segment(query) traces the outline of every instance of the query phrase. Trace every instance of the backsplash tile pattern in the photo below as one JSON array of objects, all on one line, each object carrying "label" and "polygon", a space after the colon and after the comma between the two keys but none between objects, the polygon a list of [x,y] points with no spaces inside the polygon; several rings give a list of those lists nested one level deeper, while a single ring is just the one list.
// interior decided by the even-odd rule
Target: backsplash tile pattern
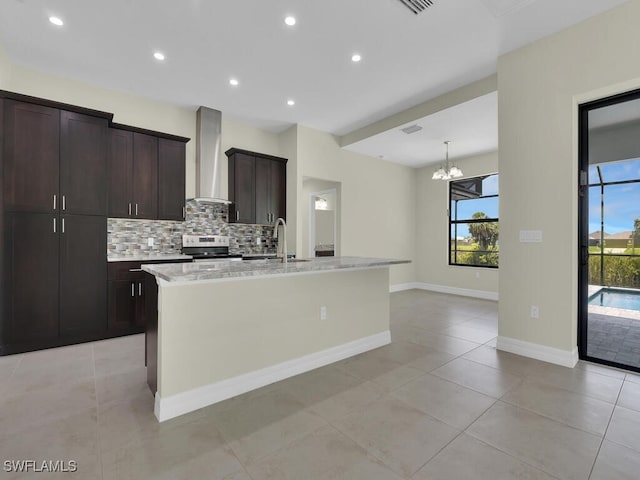
[{"label": "backsplash tile pattern", "polygon": [[[237,254],[276,253],[277,241],[273,239],[273,227],[264,225],[232,224],[227,223],[228,215],[228,206],[223,204],[201,204],[191,201],[186,204],[186,217],[185,222],[123,219],[109,218],[107,236],[108,255],[129,255],[133,256],[149,254],[176,254],[181,252],[183,234],[222,235],[230,237],[230,253]],[[154,238],[154,245],[150,247],[147,242],[149,238]],[[257,245],[257,238],[261,239],[261,244]]]}]

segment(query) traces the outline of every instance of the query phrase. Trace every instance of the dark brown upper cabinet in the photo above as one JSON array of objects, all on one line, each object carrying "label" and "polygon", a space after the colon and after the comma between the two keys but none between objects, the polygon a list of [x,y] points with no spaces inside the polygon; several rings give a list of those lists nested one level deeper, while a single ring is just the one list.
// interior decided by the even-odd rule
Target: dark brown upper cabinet
[{"label": "dark brown upper cabinet", "polygon": [[158,218],[158,138],[145,134],[111,128],[108,154],[110,167],[109,194],[109,207],[108,216],[119,218],[135,218],[154,219]]},{"label": "dark brown upper cabinet", "polygon": [[107,212],[107,143],[108,121],[104,119],[67,111],[61,111],[60,128],[60,176],[61,212],[67,214],[97,215],[106,216]]},{"label": "dark brown upper cabinet", "polygon": [[255,200],[256,196],[255,185],[255,156],[240,151],[230,154],[231,150],[226,152],[229,158],[228,169],[228,187],[229,199],[232,203],[229,209],[229,222],[248,223],[255,223]]},{"label": "dark brown upper cabinet", "polygon": [[156,219],[158,216],[158,138],[150,135],[134,132],[133,141],[133,200],[132,212],[134,217],[141,218]]},{"label": "dark brown upper cabinet", "polygon": [[131,216],[132,189],[133,185],[132,179],[133,175],[133,132],[116,129],[109,129],[108,152],[109,174],[108,216],[112,217],[121,218],[126,218]]},{"label": "dark brown upper cabinet", "polygon": [[185,212],[185,144],[181,141],[160,138],[158,141],[158,218],[162,220],[183,220]]},{"label": "dark brown upper cabinet", "polygon": [[4,173],[3,189],[5,210],[15,212],[35,212],[50,213],[59,206],[59,179],[60,113],[58,109],[6,99],[4,111],[3,153]]},{"label": "dark brown upper cabinet", "polygon": [[228,180],[229,199],[232,203],[229,210],[229,222],[260,224],[273,224],[278,217],[286,218],[286,159],[269,155],[233,148],[225,152],[229,159]]},{"label": "dark brown upper cabinet", "polygon": [[5,166],[4,185],[5,190],[4,207],[6,211],[18,212],[65,213],[93,215],[106,215],[107,208],[106,183],[107,178],[106,145],[108,120],[39,105],[7,100],[4,111],[4,162]]},{"label": "dark brown upper cabinet", "polygon": [[109,135],[109,144],[108,153],[110,169],[109,180],[109,217],[172,220],[183,220],[185,200],[185,142],[189,140],[178,137],[170,138],[157,137],[151,134],[116,128],[111,128]]}]

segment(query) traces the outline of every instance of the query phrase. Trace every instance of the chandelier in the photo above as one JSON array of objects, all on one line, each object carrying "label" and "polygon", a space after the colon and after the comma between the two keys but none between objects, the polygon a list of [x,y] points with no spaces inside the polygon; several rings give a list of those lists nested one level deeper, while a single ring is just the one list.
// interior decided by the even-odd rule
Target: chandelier
[{"label": "chandelier", "polygon": [[463,176],[463,173],[461,169],[454,165],[451,165],[449,161],[449,145],[452,141],[445,141],[444,143],[446,146],[446,159],[440,167],[433,174],[432,179],[437,180],[439,179],[444,180],[449,180],[453,178],[457,178]]}]

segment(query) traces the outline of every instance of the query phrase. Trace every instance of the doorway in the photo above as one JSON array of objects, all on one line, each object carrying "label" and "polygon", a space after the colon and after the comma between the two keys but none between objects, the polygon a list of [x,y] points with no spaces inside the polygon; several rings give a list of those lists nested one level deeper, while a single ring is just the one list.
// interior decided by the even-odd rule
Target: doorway
[{"label": "doorway", "polygon": [[303,243],[302,255],[308,258],[330,256],[340,256],[341,248],[340,242],[341,204],[341,183],[324,179],[305,177],[303,181],[303,196],[306,200],[307,207],[303,213]]},{"label": "doorway", "polygon": [[580,358],[599,363],[640,372],[640,141],[640,90],[583,104],[579,108],[579,246],[579,272],[578,341]]}]

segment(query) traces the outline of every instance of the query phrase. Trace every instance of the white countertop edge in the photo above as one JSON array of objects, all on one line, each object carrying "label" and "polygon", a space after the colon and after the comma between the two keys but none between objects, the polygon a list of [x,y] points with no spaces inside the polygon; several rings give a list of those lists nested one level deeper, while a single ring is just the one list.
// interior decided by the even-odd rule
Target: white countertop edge
[{"label": "white countertop edge", "polygon": [[156,275],[156,280],[159,286],[164,287],[175,287],[191,285],[206,284],[228,282],[252,280],[263,280],[269,278],[278,278],[295,276],[312,275],[326,273],[332,273],[365,270],[387,268],[397,264],[393,263],[392,264],[342,268],[325,269],[319,270],[296,272],[292,272],[272,274],[267,273],[258,275],[238,276],[199,280],[175,281],[170,281],[163,279]]},{"label": "white countertop edge", "polygon": [[183,260],[188,261],[192,259],[192,256],[188,255],[180,254],[157,254],[159,255],[135,256],[113,256],[111,257],[107,256],[107,263],[120,262],[124,262],[128,261],[135,262],[156,261],[167,260]]}]

